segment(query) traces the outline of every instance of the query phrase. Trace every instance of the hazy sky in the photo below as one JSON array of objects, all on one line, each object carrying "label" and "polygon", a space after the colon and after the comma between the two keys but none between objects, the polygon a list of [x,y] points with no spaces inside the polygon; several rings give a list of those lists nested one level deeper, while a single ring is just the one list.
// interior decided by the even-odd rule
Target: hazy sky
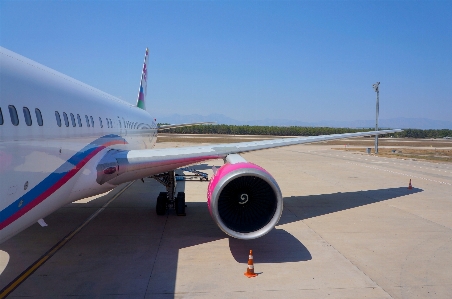
[{"label": "hazy sky", "polygon": [[171,114],[201,114],[220,113],[239,120],[251,120],[269,118],[309,121],[374,119],[376,95],[371,85],[380,80],[380,118],[421,117],[442,120],[452,120],[452,1],[160,1],[0,1],[0,45],[129,102],[135,104],[145,48],[149,46],[150,52],[147,109],[152,115]]}]

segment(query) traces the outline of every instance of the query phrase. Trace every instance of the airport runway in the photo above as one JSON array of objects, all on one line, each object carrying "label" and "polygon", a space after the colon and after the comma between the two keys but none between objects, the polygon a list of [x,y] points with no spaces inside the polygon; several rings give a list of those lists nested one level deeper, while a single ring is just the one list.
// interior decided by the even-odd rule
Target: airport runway
[{"label": "airport runway", "polygon": [[[0,277],[0,285],[2,289],[36,261],[40,261],[51,248],[83,223],[84,227],[59,249],[10,294],[9,298],[31,297],[36,298],[452,298],[452,164],[392,159],[334,150],[324,145],[301,145],[244,154],[244,158],[267,169],[279,183],[284,197],[284,213],[276,229],[258,240],[244,241],[228,238],[211,220],[206,203],[207,182],[181,182],[177,191],[186,191],[187,217],[177,217],[173,211],[166,216],[157,216],[154,211],[157,194],[165,189],[153,180],[137,181],[124,191],[124,185],[99,198],[70,204],[44,219],[50,226],[43,228],[37,224],[0,245],[0,271],[7,265]],[[262,274],[250,280],[244,276],[249,249],[254,251],[255,271]],[[223,165],[221,159],[199,164],[199,170],[211,173],[210,167]],[[101,212],[89,222],[84,223],[95,211]],[[159,147],[172,147],[175,143],[161,143]],[[406,189],[411,178],[414,190]]]}]

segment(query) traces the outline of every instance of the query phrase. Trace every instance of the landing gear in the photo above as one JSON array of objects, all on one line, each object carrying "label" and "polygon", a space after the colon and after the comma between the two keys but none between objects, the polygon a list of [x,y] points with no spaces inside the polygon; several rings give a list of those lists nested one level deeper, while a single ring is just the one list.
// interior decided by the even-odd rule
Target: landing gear
[{"label": "landing gear", "polygon": [[168,200],[167,196],[167,192],[160,192],[160,193],[157,199],[156,207],[156,211],[157,215],[163,215],[166,213],[167,207],[167,200]]},{"label": "landing gear", "polygon": [[175,200],[175,206],[176,214],[179,216],[186,216],[185,209],[185,193],[183,192],[178,192],[177,196]]},{"label": "landing gear", "polygon": [[171,171],[152,176],[151,178],[153,178],[166,187],[167,192],[160,192],[160,193],[157,199],[156,207],[156,211],[157,215],[165,215],[167,210],[170,209],[175,208],[177,216],[185,216],[185,192],[178,192],[177,196],[175,196],[176,186],[175,171]]}]

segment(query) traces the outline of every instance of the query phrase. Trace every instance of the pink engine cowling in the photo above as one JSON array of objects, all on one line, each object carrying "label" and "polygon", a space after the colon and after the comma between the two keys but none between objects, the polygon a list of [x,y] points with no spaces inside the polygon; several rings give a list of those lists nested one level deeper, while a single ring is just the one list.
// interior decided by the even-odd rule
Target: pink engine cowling
[{"label": "pink engine cowling", "polygon": [[217,224],[226,234],[239,239],[254,239],[262,236],[266,234],[274,228],[278,222],[283,210],[283,204],[282,195],[279,187],[275,180],[266,170],[259,166],[248,162],[242,162],[233,164],[227,163],[220,168],[214,175],[209,183],[207,197],[208,207],[212,217]]}]

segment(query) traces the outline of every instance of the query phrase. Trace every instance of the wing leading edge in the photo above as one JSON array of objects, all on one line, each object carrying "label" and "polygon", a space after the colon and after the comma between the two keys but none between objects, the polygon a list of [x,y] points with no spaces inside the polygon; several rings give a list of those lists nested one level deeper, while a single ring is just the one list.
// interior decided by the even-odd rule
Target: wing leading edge
[{"label": "wing leading edge", "polygon": [[[287,138],[259,141],[209,145],[178,148],[154,149],[140,150],[120,151],[112,150],[107,153],[99,163],[97,169],[98,176],[97,181],[100,185],[106,182],[116,185],[129,181],[172,170],[177,168],[212,159],[225,158],[227,155],[292,145],[303,144],[325,141],[357,137],[380,135],[403,131],[399,129],[387,130],[351,133],[303,137]],[[111,168],[116,168],[117,171],[104,171]]]}]

